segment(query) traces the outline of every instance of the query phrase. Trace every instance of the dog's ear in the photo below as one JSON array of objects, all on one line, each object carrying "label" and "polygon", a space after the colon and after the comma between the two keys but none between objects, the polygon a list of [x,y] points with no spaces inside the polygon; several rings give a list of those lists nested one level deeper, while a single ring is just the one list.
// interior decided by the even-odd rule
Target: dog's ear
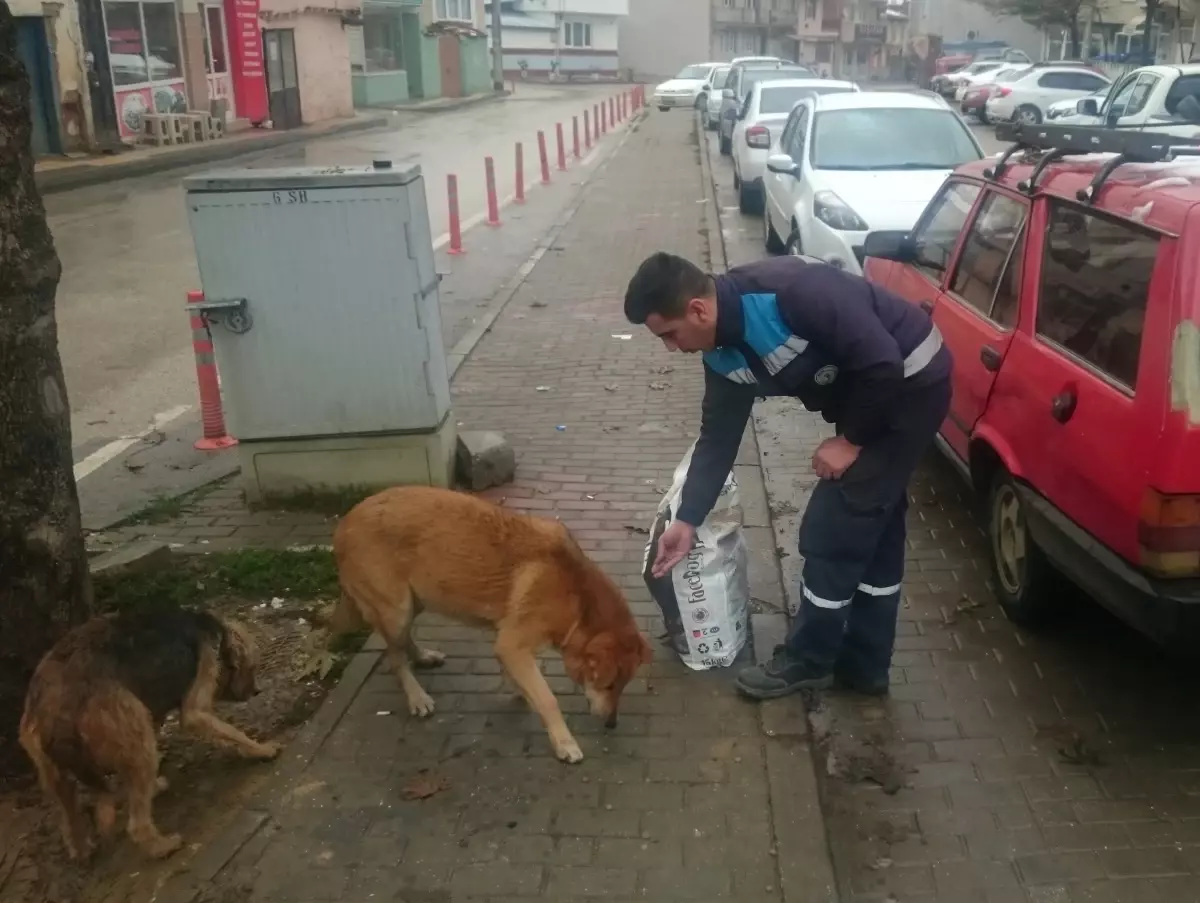
[{"label": "dog's ear", "polygon": [[600,633],[591,638],[584,650],[587,680],[592,686],[603,687],[611,686],[617,677],[616,642],[611,633]]}]

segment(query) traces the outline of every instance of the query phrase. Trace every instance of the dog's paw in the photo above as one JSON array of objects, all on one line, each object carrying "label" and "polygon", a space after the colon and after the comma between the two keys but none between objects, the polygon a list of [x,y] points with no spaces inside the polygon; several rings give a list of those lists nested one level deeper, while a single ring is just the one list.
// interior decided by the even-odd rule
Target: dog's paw
[{"label": "dog's paw", "polygon": [[433,699],[422,690],[419,695],[412,696],[409,700],[409,713],[415,717],[424,718],[431,716],[435,710],[435,705]]},{"label": "dog's paw", "polygon": [[567,741],[557,744],[555,748],[555,752],[558,759],[563,762],[569,764],[576,764],[582,761],[584,757],[582,750],[573,738]]},{"label": "dog's paw", "polygon": [[177,834],[172,834],[159,837],[145,844],[144,849],[147,855],[156,859],[162,859],[170,856],[181,848],[183,843],[181,835]]},{"label": "dog's paw", "polygon": [[255,758],[264,761],[270,761],[276,759],[280,753],[282,748],[279,744],[271,742],[258,744],[259,750]]},{"label": "dog's paw", "polygon": [[431,669],[438,668],[444,665],[446,658],[445,654],[436,650],[425,648],[421,648],[413,661],[413,667],[421,669]]}]

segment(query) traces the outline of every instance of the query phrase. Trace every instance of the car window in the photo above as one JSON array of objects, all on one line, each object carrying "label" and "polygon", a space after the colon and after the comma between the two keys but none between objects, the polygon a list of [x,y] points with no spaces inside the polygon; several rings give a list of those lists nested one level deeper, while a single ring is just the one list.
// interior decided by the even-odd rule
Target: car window
[{"label": "car window", "polygon": [[1177,78],[1168,91],[1163,105],[1169,115],[1175,115],[1179,103],[1188,96],[1196,96],[1200,101],[1200,75],[1184,75]]},{"label": "car window", "polygon": [[1160,239],[1155,233],[1128,222],[1110,219],[1062,201],[1050,201],[1036,322],[1037,335],[1063,348],[1131,390],[1135,386],[1148,293]]},{"label": "car window", "polygon": [[1092,73],[1084,72],[1073,73],[1074,88],[1081,91],[1096,92],[1106,89],[1110,83],[1105,79]]},{"label": "car window", "polygon": [[1145,107],[1151,93],[1160,80],[1158,76],[1150,74],[1144,74],[1138,80],[1133,90],[1123,115],[1131,115],[1141,112]]},{"label": "car window", "polygon": [[692,65],[684,68],[675,76],[677,79],[694,80],[701,80],[707,77],[712,67],[700,65]]},{"label": "car window", "polygon": [[851,93],[853,88],[838,86],[811,86],[773,87],[768,85],[761,88],[762,94],[759,105],[759,112],[763,114],[775,114],[788,112],[800,101],[807,97],[838,93]]},{"label": "car window", "polygon": [[1073,87],[1071,77],[1069,73],[1052,72],[1042,73],[1038,81],[1040,87],[1055,89],[1061,89]]},{"label": "car window", "polygon": [[951,285],[951,291],[984,316],[995,320],[1007,329],[1015,325],[1024,229],[1028,209],[1026,204],[1003,194],[991,192],[983,200],[964,244]]},{"label": "car window", "polygon": [[803,78],[808,74],[806,70],[798,70],[793,67],[787,68],[757,69],[745,71],[740,80],[738,97],[749,92],[755,84],[765,81],[784,79],[794,79]]},{"label": "car window", "polygon": [[980,190],[978,186],[964,182],[949,182],[940,191],[924,215],[913,236],[916,253],[916,265],[936,280],[940,280],[941,275],[947,268],[957,242]]},{"label": "car window", "polygon": [[728,68],[723,70],[717,70],[711,78],[711,84],[713,89],[720,90],[725,86],[729,76],[729,72]]},{"label": "car window", "polygon": [[961,118],[948,109],[863,107],[818,112],[814,120],[812,147],[813,168],[833,170],[925,170],[952,169],[963,163],[982,158],[982,153]]},{"label": "car window", "polygon": [[794,110],[789,117],[780,138],[779,149],[781,153],[788,153],[790,144],[796,129],[802,110]]},{"label": "car window", "polygon": [[801,108],[796,119],[795,129],[791,136],[790,144],[785,150],[796,164],[803,162],[805,147],[805,140],[808,127],[809,109],[808,106]]}]

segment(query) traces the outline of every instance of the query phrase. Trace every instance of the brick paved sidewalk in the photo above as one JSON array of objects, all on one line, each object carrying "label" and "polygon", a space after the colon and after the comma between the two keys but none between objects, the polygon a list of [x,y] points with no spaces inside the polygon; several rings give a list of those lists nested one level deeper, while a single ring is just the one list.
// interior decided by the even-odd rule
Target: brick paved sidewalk
[{"label": "brick paved sidewalk", "polygon": [[[577,768],[555,762],[540,724],[505,688],[486,634],[431,619],[417,624],[421,641],[448,653],[446,668],[421,676],[439,709],[429,722],[409,719],[395,680],[370,652],[358,656],[308,734],[323,742],[316,751],[297,743],[266,796],[231,829],[231,837],[253,836],[203,851],[166,901],[189,899],[188,888],[260,903],[387,900],[428,903],[574,903],[585,899],[813,903],[832,900],[830,869],[800,705],[790,700],[760,709],[735,698],[728,673],[689,674],[666,650],[626,691],[619,728],[604,733],[553,656],[543,665],[587,757]],[[510,507],[560,517],[584,546],[625,587],[642,627],[655,635],[662,629],[639,575],[645,537],[630,528],[644,528],[697,428],[702,381],[699,361],[671,358],[644,332],[624,323],[620,302],[629,274],[646,254],[659,247],[706,261],[704,190],[692,118],[677,115],[646,118],[596,178],[575,215],[456,376],[455,415],[464,427],[502,430],[517,449],[518,479],[492,496]],[[782,603],[755,448],[750,444],[740,467],[756,567],[754,593],[765,607]],[[220,490],[199,504],[205,517],[247,518],[241,530],[286,533],[286,541],[321,541],[331,526],[316,519],[303,525],[234,512],[234,490]],[[403,789],[416,779],[446,780],[446,789],[423,801],[405,801]],[[200,541],[206,525],[179,528]]]},{"label": "brick paved sidewalk", "polygon": [[[1018,629],[1005,619],[991,592],[986,538],[973,509],[977,501],[951,466],[933,452],[920,468],[910,489],[908,552],[890,698],[872,701],[834,692],[817,695],[810,716],[820,751],[822,796],[843,903],[1197,903],[1200,899],[1200,721],[1194,716],[1200,689],[1195,670],[1171,666],[1156,649],[1086,599],[1078,601],[1060,623],[1036,632]],[[796,591],[802,561],[795,552],[797,525],[816,479],[806,461],[831,428],[794,401],[774,399],[755,408],[756,438],[780,547],[787,590]],[[717,164],[723,230],[730,266],[763,257],[761,220],[738,215],[728,166]]]}]

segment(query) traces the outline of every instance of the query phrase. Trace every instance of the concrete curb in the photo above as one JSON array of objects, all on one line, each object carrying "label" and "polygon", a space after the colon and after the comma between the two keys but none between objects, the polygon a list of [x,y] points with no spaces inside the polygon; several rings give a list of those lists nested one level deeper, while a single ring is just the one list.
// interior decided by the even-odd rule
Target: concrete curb
[{"label": "concrete curb", "polygon": [[[200,849],[185,870],[171,877],[157,895],[157,903],[194,903],[208,884],[271,822],[270,800],[279,797],[277,790],[300,775],[308,766],[339,723],[380,659],[383,649],[382,639],[374,634],[352,660],[313,718],[305,724],[285,750],[274,771],[254,797],[252,803],[236,815],[215,840]],[[644,112],[632,117],[620,139],[590,171],[579,186],[579,195],[552,226],[517,273],[492,299],[480,320],[454,347],[447,358],[451,381],[544,255],[553,245],[581,207],[591,181],[610,164],[644,116]]]},{"label": "concrete curb", "polygon": [[506,89],[502,91],[475,95],[456,99],[452,102],[441,104],[402,104],[390,106],[371,107],[363,108],[368,110],[410,113],[425,115],[435,115],[464,109],[485,104],[497,102],[505,99],[513,93]]},{"label": "concrete curb", "polygon": [[[767,739],[767,776],[779,881],[785,903],[837,903],[839,896],[831,852],[821,806],[817,748],[809,733],[807,714],[796,696],[759,704],[760,726]],[[707,233],[711,270],[716,274],[727,270],[728,260],[708,140],[698,117],[694,115],[705,192]],[[755,657],[760,663],[766,659],[775,645],[782,642],[788,630],[788,617],[784,611],[756,614],[751,617],[750,631]],[[758,470],[763,492],[768,501],[768,516],[773,522],[763,471],[761,446],[755,433],[755,449],[760,456]],[[780,600],[785,598],[783,573],[776,558],[775,572]]]},{"label": "concrete curb", "polygon": [[249,142],[234,139],[190,146],[176,153],[139,157],[132,154],[128,160],[108,165],[94,165],[86,163],[48,170],[35,175],[35,181],[40,192],[45,195],[212,162],[227,160],[317,138],[332,137],[387,126],[391,116],[378,115],[356,119],[318,130],[300,129],[284,131]]}]

